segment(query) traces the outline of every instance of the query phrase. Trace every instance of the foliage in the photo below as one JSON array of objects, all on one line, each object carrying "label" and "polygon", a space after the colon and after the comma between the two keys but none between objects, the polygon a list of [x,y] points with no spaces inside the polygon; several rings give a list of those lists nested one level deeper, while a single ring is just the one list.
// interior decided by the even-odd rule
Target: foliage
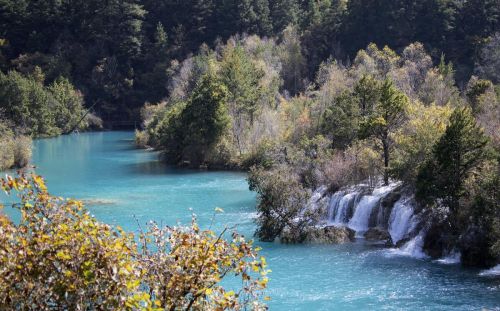
[{"label": "foliage", "polygon": [[433,149],[433,156],[422,168],[419,173],[417,179],[417,196],[426,201],[439,199],[442,204],[451,209],[455,214],[460,208],[460,198],[466,195],[465,182],[471,175],[481,162],[487,158],[488,154],[487,144],[488,140],[483,131],[477,124],[471,113],[470,108],[456,108],[450,117],[450,122],[444,134],[435,145]]},{"label": "foliage", "polygon": [[[285,61],[285,89],[294,95],[307,89],[306,79],[313,80],[321,63],[331,58],[341,61],[356,59],[356,53],[372,42],[382,47],[389,46],[398,52],[414,42],[421,42],[435,62],[444,52],[455,65],[460,82],[467,81],[473,70],[482,77],[498,83],[496,73],[499,19],[498,0],[438,0],[375,2],[368,0],[343,1],[313,0],[176,1],[132,0],[89,1],[3,0],[0,6],[0,66],[3,71],[14,70],[29,74],[36,65],[46,74],[47,84],[51,83],[60,76],[66,77],[82,90],[88,103],[95,103],[97,109],[106,120],[125,118],[132,119],[144,102],[158,102],[170,94],[165,86],[170,77],[168,69],[171,61],[186,59],[204,43],[214,47],[219,39],[223,41],[237,34],[244,34],[283,38],[292,57]],[[394,57],[380,49],[381,54],[368,52],[369,58],[376,58],[378,67],[392,64]]]},{"label": "foliage", "polygon": [[0,150],[3,150],[0,154],[0,170],[4,170],[14,168],[22,168],[28,165],[31,159],[32,153],[31,147],[32,143],[31,138],[23,135],[17,135],[7,127],[9,122],[0,119]]},{"label": "foliage", "polygon": [[192,96],[186,105],[180,116],[182,127],[179,131],[183,136],[183,146],[182,157],[194,163],[204,163],[207,150],[220,140],[229,126],[229,118],[227,108],[228,90],[211,72],[204,76],[193,92]]},{"label": "foliage", "polygon": [[[15,178],[9,177],[1,180],[3,190],[8,193],[17,192],[22,200],[14,205],[21,211],[21,220],[16,224],[4,216],[0,216],[0,303],[8,309],[95,309],[144,310],[187,309],[192,310],[265,309],[260,300],[268,279],[265,259],[260,257],[251,244],[234,232],[230,241],[224,240],[224,232],[218,235],[209,230],[201,230],[194,220],[189,227],[161,227],[154,223],[138,236],[140,242],[136,242],[134,235],[100,222],[90,215],[81,202],[50,196],[42,178],[35,175],[28,177],[22,175]],[[231,275],[242,279],[242,287],[237,291],[227,291],[221,285],[221,281]]]},{"label": "foliage", "polygon": [[59,78],[46,88],[43,84],[43,73],[37,69],[34,74],[28,76],[24,76],[14,70],[6,74],[0,73],[0,109],[4,111],[4,116],[12,122],[12,126],[25,133],[33,137],[44,136],[52,136],[69,132],[76,129],[84,129],[90,126],[88,116],[83,105],[83,97],[67,79]]},{"label": "foliage", "polygon": [[307,201],[307,193],[301,185],[299,180],[294,175],[286,166],[282,166],[275,170],[267,171],[254,167],[250,170],[250,174],[248,179],[251,191],[257,191],[259,198],[259,203],[256,210],[260,213],[257,222],[259,226],[256,232],[256,236],[261,240],[266,241],[272,241],[281,234],[283,230],[287,227],[300,236],[302,231],[311,220],[312,214],[300,215]]},{"label": "foliage", "polygon": [[393,141],[392,134],[401,126],[404,121],[408,104],[408,98],[394,87],[393,83],[389,80],[385,80],[380,89],[380,97],[370,113],[362,121],[360,125],[360,135],[365,138],[371,136],[376,137],[380,145],[384,162],[384,182],[387,186],[389,178],[390,154],[393,148]]},{"label": "foliage", "polygon": [[360,106],[356,98],[350,93],[345,92],[338,96],[333,103],[326,108],[322,122],[322,131],[329,136],[330,136],[335,147],[344,148],[350,145],[358,135],[360,115]]},{"label": "foliage", "polygon": [[75,129],[84,129],[89,125],[81,122],[84,115],[85,115],[84,102],[82,94],[77,90],[74,87],[66,78],[59,78],[51,84],[48,89],[52,94],[56,102],[56,106],[54,107],[55,113],[55,126],[61,129],[62,133],[68,133]]},{"label": "foliage", "polygon": [[11,71],[6,75],[0,73],[0,106],[4,111],[5,115],[8,119],[13,121],[15,126],[24,129],[27,134],[35,136],[50,136],[60,134],[60,129],[56,127],[55,121],[56,101],[51,93],[46,90],[43,85],[32,77],[27,78],[15,71]]},{"label": "foliage", "polygon": [[416,181],[417,175],[422,165],[426,163],[432,155],[432,150],[434,145],[444,133],[449,122],[449,118],[453,110],[449,105],[444,106],[440,106],[433,104],[426,106],[419,102],[414,102],[408,108],[408,122],[395,133],[394,140],[398,147],[395,149],[391,173],[399,179],[405,181],[407,185],[414,185]]}]

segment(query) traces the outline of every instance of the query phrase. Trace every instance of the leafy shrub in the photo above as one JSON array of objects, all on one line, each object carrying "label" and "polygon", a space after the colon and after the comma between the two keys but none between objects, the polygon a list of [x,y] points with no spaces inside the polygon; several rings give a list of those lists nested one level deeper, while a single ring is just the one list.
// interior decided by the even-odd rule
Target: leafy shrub
[{"label": "leafy shrub", "polygon": [[[42,178],[35,175],[28,177],[22,175],[16,178],[0,179],[2,189],[8,193],[17,192],[22,200],[14,206],[21,211],[21,220],[17,224],[0,214],[0,304],[2,308],[23,310],[30,309],[87,310],[91,309],[114,310],[191,310],[264,309],[261,291],[266,287],[267,275],[265,258],[258,257],[258,249],[234,232],[230,241],[224,240],[225,230],[217,235],[212,231],[200,229],[194,220],[189,227],[161,227],[153,223],[138,236],[138,243],[134,235],[100,222],[90,215],[81,202],[50,196]],[[242,279],[242,287],[237,291],[227,291],[221,285],[221,281],[231,275]]]},{"label": "leafy shrub", "polygon": [[32,148],[32,141],[30,137],[19,135],[16,136],[8,127],[8,122],[0,120],[0,170],[25,167],[30,161],[32,153],[31,146]]},{"label": "leafy shrub", "polygon": [[148,147],[149,137],[146,131],[135,130],[135,143],[137,147],[142,148],[146,148]]}]

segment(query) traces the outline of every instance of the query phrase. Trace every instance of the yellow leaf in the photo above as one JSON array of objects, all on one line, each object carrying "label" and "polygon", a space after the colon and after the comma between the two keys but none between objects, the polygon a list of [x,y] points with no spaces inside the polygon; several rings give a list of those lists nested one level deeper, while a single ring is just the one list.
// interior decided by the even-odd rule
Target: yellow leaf
[{"label": "yellow leaf", "polygon": [[216,207],[215,210],[215,212],[223,213],[224,211],[222,208],[218,207]]}]

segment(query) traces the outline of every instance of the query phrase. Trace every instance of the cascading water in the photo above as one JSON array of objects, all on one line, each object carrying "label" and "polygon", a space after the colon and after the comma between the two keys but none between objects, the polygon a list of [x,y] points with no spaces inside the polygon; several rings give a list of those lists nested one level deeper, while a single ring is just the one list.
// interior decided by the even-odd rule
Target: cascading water
[{"label": "cascading water", "polygon": [[339,224],[345,224],[347,221],[347,214],[349,207],[352,202],[356,197],[358,193],[354,192],[346,194],[342,197],[338,204],[334,220],[334,223]]},{"label": "cascading water", "polygon": [[425,230],[421,230],[418,235],[409,241],[400,248],[398,249],[391,249],[389,254],[392,254],[404,256],[408,256],[416,258],[425,258],[428,256],[423,252],[423,247],[425,236]]},{"label": "cascading water", "polygon": [[335,219],[337,212],[338,214],[338,209],[340,201],[342,200],[344,196],[344,192],[340,191],[332,195],[329,202],[327,214],[327,222],[330,222]]},{"label": "cascading water", "polygon": [[410,231],[412,223],[412,218],[414,211],[413,212],[412,200],[411,198],[403,197],[395,203],[390,215],[389,220],[389,225],[388,230],[391,236],[392,241],[395,245],[399,241],[403,239]]},{"label": "cascading water", "polygon": [[371,195],[364,195],[357,205],[353,217],[349,220],[348,227],[349,227],[359,233],[367,231],[370,217],[372,211],[377,204],[379,204],[380,200],[397,186],[397,184],[389,184],[391,185],[380,187],[375,189]]},{"label": "cascading water", "polygon": [[327,198],[324,197],[325,193],[326,193],[327,187],[325,186],[321,186],[321,187],[315,190],[312,194],[305,207],[301,212],[301,216],[304,214],[306,210],[318,210],[319,208],[324,206],[324,202]]}]

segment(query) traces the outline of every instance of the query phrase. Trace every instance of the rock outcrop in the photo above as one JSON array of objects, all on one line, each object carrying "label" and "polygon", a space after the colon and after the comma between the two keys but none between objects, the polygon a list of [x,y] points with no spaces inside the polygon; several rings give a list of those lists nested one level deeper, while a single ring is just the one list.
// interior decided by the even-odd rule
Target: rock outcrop
[{"label": "rock outcrop", "polygon": [[369,230],[364,233],[364,236],[367,241],[382,241],[389,245],[392,245],[392,242],[391,237],[388,231],[384,229],[378,228],[370,228]]},{"label": "rock outcrop", "polygon": [[346,227],[327,226],[320,228],[311,228],[307,231],[306,236],[304,242],[308,243],[317,244],[340,244],[354,241],[355,237],[355,231],[351,229]]}]

